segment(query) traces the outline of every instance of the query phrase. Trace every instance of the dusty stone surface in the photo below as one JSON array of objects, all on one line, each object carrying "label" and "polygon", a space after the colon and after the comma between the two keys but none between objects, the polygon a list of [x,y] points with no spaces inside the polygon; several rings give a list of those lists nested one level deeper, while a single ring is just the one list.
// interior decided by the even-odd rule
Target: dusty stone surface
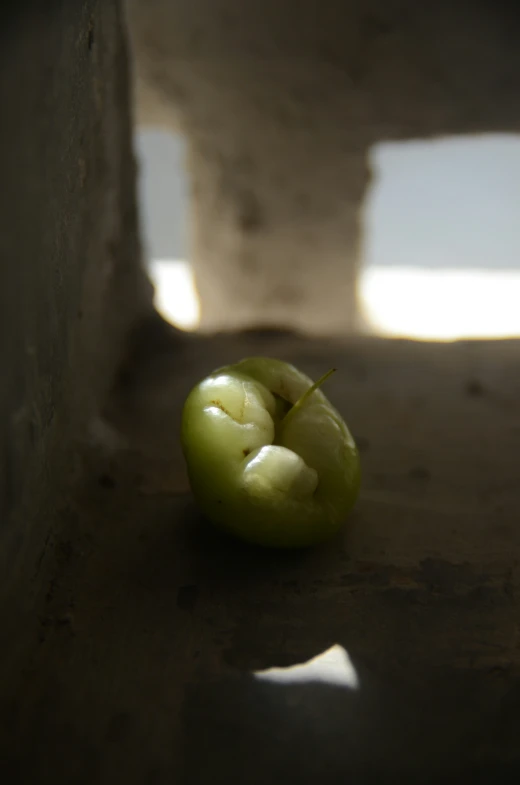
[{"label": "dusty stone surface", "polygon": [[10,656],[15,660],[24,644],[24,630],[30,629],[32,594],[39,591],[39,571],[45,550],[53,535],[60,488],[70,482],[79,468],[74,443],[86,436],[89,421],[109,389],[128,326],[150,312],[151,293],[140,268],[129,119],[127,58],[120,11],[116,2],[48,3],[44,9],[31,1],[8,6],[3,18],[0,66],[0,103],[3,108],[0,132],[0,169],[3,177],[0,217],[0,355],[2,363],[0,391],[0,590],[2,680]]},{"label": "dusty stone surface", "polygon": [[191,147],[189,170],[192,186],[193,235],[191,253],[201,298],[203,328],[229,329],[257,324],[283,325],[317,333],[344,332],[360,327],[356,301],[356,286],[361,248],[362,207],[371,183],[367,151],[377,142],[464,133],[519,132],[520,49],[520,14],[515,3],[504,0],[444,0],[431,4],[407,0],[322,0],[265,0],[245,3],[240,0],[195,0],[189,3],[173,3],[168,0],[127,0],[136,66],[138,121],[163,125],[186,133]]},{"label": "dusty stone surface", "polygon": [[[520,447],[518,342],[436,345],[366,340],[337,343],[308,342],[291,336],[196,339],[183,350],[167,334],[151,327],[141,339],[104,414],[125,444],[107,454],[94,450],[85,455],[85,476],[62,516],[62,533],[51,542],[46,558],[49,581],[39,600],[40,629],[27,651],[22,674],[13,673],[2,711],[5,772],[35,783],[208,783],[418,783],[518,781],[519,687],[520,493],[516,460]],[[178,442],[180,406],[192,383],[216,366],[257,353],[289,359],[315,377],[333,364],[339,369],[327,388],[331,398],[346,417],[362,449],[363,485],[359,504],[343,533],[331,544],[307,553],[281,555],[243,547],[212,533],[199,518],[190,496]],[[339,642],[349,653],[361,683],[357,693],[316,683],[282,686],[254,681],[252,671],[303,662]]]}]

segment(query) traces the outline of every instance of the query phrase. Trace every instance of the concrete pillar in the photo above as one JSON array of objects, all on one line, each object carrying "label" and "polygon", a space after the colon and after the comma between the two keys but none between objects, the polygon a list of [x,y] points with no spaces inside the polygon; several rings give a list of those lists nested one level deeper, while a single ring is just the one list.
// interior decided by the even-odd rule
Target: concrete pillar
[{"label": "concrete pillar", "polygon": [[137,76],[136,91],[140,123],[161,124],[186,133],[190,144],[189,173],[192,185],[192,261],[200,294],[203,329],[238,329],[252,325],[289,327],[316,333],[346,332],[356,328],[356,295],[361,239],[360,213],[370,177],[368,159],[369,138],[352,99],[351,77],[335,63],[317,57],[314,45],[308,38],[310,18],[294,29],[286,12],[268,2],[264,17],[256,6],[246,20],[245,9],[232,2],[195,3],[191,9],[165,2],[142,3],[131,0],[128,4]]},{"label": "concrete pillar", "polygon": [[19,624],[16,608],[22,607],[41,579],[40,568],[46,550],[51,549],[62,497],[57,490],[67,485],[76,468],[74,442],[87,436],[88,426],[110,387],[128,328],[151,312],[151,292],[140,266],[128,97],[127,53],[121,10],[116,0],[75,2],[20,2],[13,11],[4,11],[0,65],[0,103],[3,108],[0,129],[0,168],[2,183],[0,221],[0,554],[2,633],[1,655],[13,654],[12,641],[30,626],[22,624],[15,635],[7,619]]},{"label": "concrete pillar", "polygon": [[222,150],[221,139],[193,133],[190,161],[190,172],[193,184],[193,264],[200,296],[203,329],[240,329],[253,325],[295,328],[304,332],[327,333],[354,330],[356,323],[356,292],[360,252],[360,212],[369,178],[365,146],[345,134],[343,128],[328,123],[331,117],[306,109],[280,121],[287,124],[286,133],[279,133],[279,119],[250,105],[242,122],[239,110],[227,112],[223,124],[229,144]]}]

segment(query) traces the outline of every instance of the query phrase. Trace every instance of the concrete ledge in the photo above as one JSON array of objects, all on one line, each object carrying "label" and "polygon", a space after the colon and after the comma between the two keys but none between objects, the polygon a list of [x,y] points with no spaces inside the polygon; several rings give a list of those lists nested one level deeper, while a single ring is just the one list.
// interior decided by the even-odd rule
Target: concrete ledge
[{"label": "concrete ledge", "polygon": [[[518,628],[520,594],[517,459],[520,450],[518,342],[434,345],[387,341],[307,342],[291,336],[196,339],[182,352],[176,339],[150,331],[120,381],[119,390],[105,413],[126,443],[108,456],[94,450],[85,456],[86,471],[71,498],[60,535],[48,550],[48,580],[38,602],[39,630],[24,652],[31,666],[14,671],[0,712],[5,769],[35,783],[187,783],[194,785],[293,783],[394,783],[517,782],[519,771],[520,666]],[[304,554],[271,554],[230,543],[204,527],[191,501],[178,441],[179,409],[192,383],[216,366],[256,353],[288,358],[315,377],[331,366],[339,368],[327,391],[347,418],[363,451],[363,486],[359,504],[344,532],[334,543]],[[301,664],[336,644],[344,646],[357,672],[361,686],[357,692],[319,683],[284,685],[253,681],[253,670]]]}]

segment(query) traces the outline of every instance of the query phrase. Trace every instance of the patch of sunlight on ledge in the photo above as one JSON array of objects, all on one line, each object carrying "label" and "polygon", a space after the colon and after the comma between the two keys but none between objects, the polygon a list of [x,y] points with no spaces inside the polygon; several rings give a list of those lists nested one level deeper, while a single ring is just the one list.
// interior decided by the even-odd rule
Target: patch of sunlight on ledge
[{"label": "patch of sunlight on ledge", "polygon": [[520,335],[520,270],[460,269],[444,269],[438,270],[414,268],[384,267],[374,267],[364,271],[361,286],[362,304],[369,322],[376,332],[383,335],[424,340],[449,341],[460,339],[477,338],[490,339],[507,338]]},{"label": "patch of sunlight on ledge", "polygon": [[[495,339],[520,336],[520,270],[443,269],[439,270],[404,267],[370,267],[362,273],[360,287],[361,305],[373,330],[380,335],[421,340],[448,341],[471,338]],[[200,322],[200,304],[190,263],[180,260],[153,260],[149,266],[149,273],[155,288],[155,302],[157,309],[167,321],[179,328],[188,331],[196,330]]]},{"label": "patch of sunlight on ledge", "polygon": [[155,288],[155,296],[154,301],[157,311],[171,324],[186,331],[194,331],[200,323],[200,305],[191,266],[188,262],[180,260],[159,259],[150,261],[148,268],[148,273]]},{"label": "patch of sunlight on ledge", "polygon": [[312,683],[317,682],[339,687],[356,690],[359,688],[359,678],[347,652],[343,647],[337,644],[321,654],[304,663],[284,668],[272,668],[254,673],[254,677],[258,680],[281,684]]}]

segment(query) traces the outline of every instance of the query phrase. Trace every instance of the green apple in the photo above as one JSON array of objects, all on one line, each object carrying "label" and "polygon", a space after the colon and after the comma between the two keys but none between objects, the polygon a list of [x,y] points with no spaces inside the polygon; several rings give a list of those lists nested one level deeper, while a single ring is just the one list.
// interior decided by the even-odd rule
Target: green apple
[{"label": "green apple", "polygon": [[316,383],[288,363],[275,359],[251,358],[217,370],[195,386],[185,402],[182,417],[181,440],[193,494],[202,512],[213,524],[239,538],[259,545],[283,548],[306,547],[325,541],[340,529],[356,500],[360,482],[359,458],[355,443],[342,417],[318,388],[333,371],[329,372]]}]

